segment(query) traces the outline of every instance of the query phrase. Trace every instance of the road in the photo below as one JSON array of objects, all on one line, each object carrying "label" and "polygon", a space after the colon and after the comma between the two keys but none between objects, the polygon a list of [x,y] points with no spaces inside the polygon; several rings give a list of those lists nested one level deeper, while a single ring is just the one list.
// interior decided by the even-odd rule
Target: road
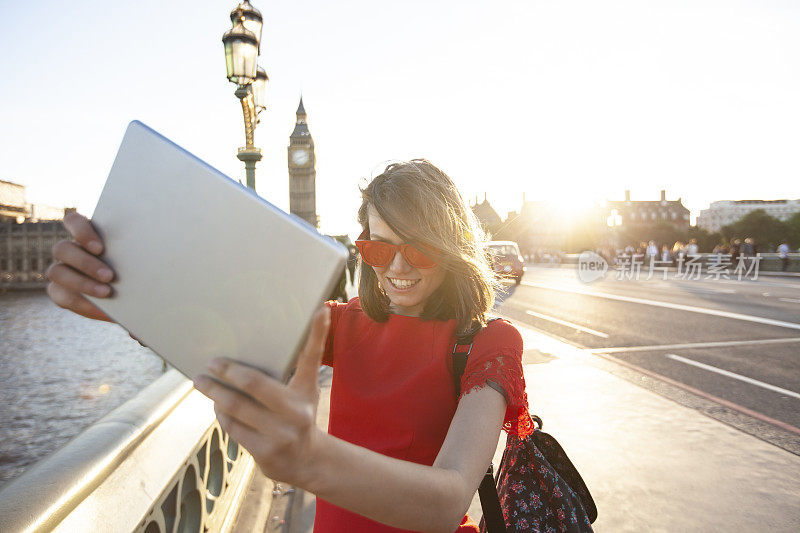
[{"label": "road", "polygon": [[604,358],[670,383],[696,395],[778,428],[800,441],[800,279],[776,277],[753,279],[676,279],[672,272],[665,281],[659,272],[648,281],[644,271],[638,280],[618,279],[615,272],[609,271],[604,278],[588,283],[580,281],[574,268],[531,267],[527,269],[521,286],[507,286],[508,294],[500,298],[495,312]]}]

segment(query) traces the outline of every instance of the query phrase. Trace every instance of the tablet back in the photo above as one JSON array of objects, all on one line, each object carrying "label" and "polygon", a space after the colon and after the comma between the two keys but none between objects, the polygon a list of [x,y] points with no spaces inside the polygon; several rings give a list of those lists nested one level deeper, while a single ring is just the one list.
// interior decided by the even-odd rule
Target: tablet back
[{"label": "tablet back", "polygon": [[312,314],[330,294],[343,273],[347,255],[346,248],[299,219],[284,212],[136,120],[129,125],[91,220],[106,244],[103,259],[116,271],[112,297],[89,299],[142,342],[190,378],[204,372],[209,359],[222,355],[261,369],[277,379],[285,380],[305,339]]}]

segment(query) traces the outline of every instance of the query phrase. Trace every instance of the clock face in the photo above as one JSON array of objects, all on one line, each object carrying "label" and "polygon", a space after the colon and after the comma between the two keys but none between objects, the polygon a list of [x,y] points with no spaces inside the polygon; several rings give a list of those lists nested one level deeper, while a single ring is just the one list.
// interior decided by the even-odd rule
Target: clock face
[{"label": "clock face", "polygon": [[293,152],[292,156],[292,160],[296,165],[301,166],[306,164],[309,160],[309,151],[302,149],[298,149]]}]

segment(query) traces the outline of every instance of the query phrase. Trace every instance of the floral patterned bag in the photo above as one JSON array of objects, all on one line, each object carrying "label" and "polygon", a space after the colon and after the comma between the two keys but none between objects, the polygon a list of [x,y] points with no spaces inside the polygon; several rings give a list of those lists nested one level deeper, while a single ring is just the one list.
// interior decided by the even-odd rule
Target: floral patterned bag
[{"label": "floral patterned bag", "polygon": [[[497,476],[495,480],[490,466],[479,488],[479,494],[483,511],[480,527],[482,533],[524,532],[529,533],[579,533],[592,532],[591,523],[596,520],[597,512],[596,506],[583,480],[557,441],[550,435],[541,431],[543,421],[537,416],[532,416],[536,425],[532,434],[523,438],[509,434]],[[479,329],[472,334],[458,338],[453,353],[454,384],[458,395],[460,391],[460,383],[472,345],[472,341]]]},{"label": "floral patterned bag", "polygon": [[533,417],[538,426],[530,436],[523,438],[509,435],[496,479],[496,485],[487,486],[483,483],[480,490],[496,490],[506,529],[498,529],[484,509],[484,517],[480,524],[482,532],[495,533],[496,530],[513,532],[580,533],[592,531],[591,523],[597,519],[597,508],[583,480],[556,440],[550,435],[541,431],[541,419]]}]

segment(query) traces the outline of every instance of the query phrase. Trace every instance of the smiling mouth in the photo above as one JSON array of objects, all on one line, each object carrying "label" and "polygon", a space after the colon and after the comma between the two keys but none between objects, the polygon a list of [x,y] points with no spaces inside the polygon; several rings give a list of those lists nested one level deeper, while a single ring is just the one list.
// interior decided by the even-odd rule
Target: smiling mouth
[{"label": "smiling mouth", "polygon": [[391,278],[387,278],[392,286],[396,289],[402,290],[411,288],[412,287],[419,283],[420,279],[414,280],[395,279]]}]

